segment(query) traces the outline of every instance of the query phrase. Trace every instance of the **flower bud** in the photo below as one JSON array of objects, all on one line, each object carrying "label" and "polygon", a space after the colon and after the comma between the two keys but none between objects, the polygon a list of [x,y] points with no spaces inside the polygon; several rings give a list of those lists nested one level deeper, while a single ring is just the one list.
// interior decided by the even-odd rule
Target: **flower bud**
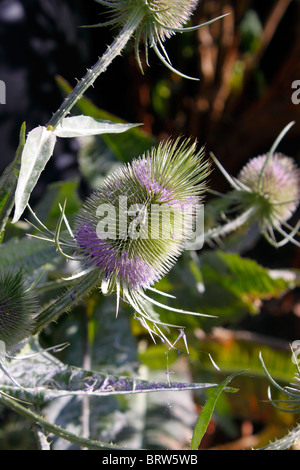
[{"label": "flower bud", "polygon": [[127,290],[135,290],[151,286],[169,271],[183,250],[193,227],[196,205],[200,202],[205,186],[204,180],[208,173],[208,163],[203,161],[202,151],[196,153],[195,144],[189,145],[188,140],[181,143],[168,141],[128,164],[123,165],[106,178],[100,188],[89,197],[78,214],[75,226],[75,236],[79,252],[87,265],[99,269],[100,276],[112,290],[117,286]]},{"label": "flower bud", "polygon": [[176,29],[182,28],[185,23],[189,20],[198,3],[198,0],[111,0],[103,2],[101,0],[97,0],[97,2],[106,6],[110,9],[111,23],[123,26],[132,18],[137,10],[141,10],[142,20],[140,28],[145,40],[149,40],[153,37],[158,37],[163,41],[174,33]]},{"label": "flower bud", "polygon": [[95,0],[99,3],[108,8],[110,13],[109,20],[93,26],[99,26],[112,25],[121,28],[124,32],[132,28],[135,34],[135,54],[139,67],[143,73],[139,52],[139,46],[140,42],[144,42],[146,61],[148,65],[148,47],[151,47],[159,58],[169,69],[182,77],[196,79],[185,75],[180,72],[173,67],[163,44],[166,39],[178,32],[193,31],[209,24],[223,17],[222,16],[209,21],[200,25],[188,27],[184,27],[185,23],[188,22],[198,3],[198,0]]},{"label": "flower bud", "polygon": [[[120,298],[129,303],[134,310],[135,316],[149,332],[152,338],[157,335],[172,346],[160,327],[175,327],[180,329],[180,337],[184,336],[181,326],[167,324],[160,321],[152,305],[175,312],[200,316],[210,316],[205,314],[178,309],[161,303],[147,296],[144,290],[148,289],[168,297],[174,297],[152,287],[155,282],[168,273],[184,249],[197,249],[199,237],[203,243],[203,211],[199,211],[206,186],[205,180],[210,172],[209,160],[204,160],[203,149],[196,151],[196,142],[175,140],[169,140],[152,149],[130,163],[122,165],[104,179],[99,188],[87,199],[78,213],[72,230],[65,215],[65,204],[61,211],[61,216],[58,222],[53,239],[41,231],[43,239],[55,244],[59,252],[68,259],[79,261],[81,265],[80,270],[67,279],[72,280],[82,277],[86,278],[89,289],[99,284],[104,295],[117,292],[116,315],[118,314]],[[64,220],[71,239],[60,238],[61,226]],[[39,327],[48,320],[39,314]],[[72,248],[73,254],[64,253],[62,247]],[[31,212],[44,230],[45,227],[31,210]],[[81,287],[85,289],[85,284],[80,282]],[[70,296],[72,303],[74,293]]]},{"label": "flower bud", "polygon": [[299,203],[300,189],[300,173],[293,159],[280,153],[276,153],[271,155],[264,155],[253,158],[244,166],[238,176],[238,180],[245,189],[238,192],[238,196],[246,206],[252,207],[256,207],[255,216],[258,220],[261,226],[270,225],[276,228],[288,220],[296,210]]}]

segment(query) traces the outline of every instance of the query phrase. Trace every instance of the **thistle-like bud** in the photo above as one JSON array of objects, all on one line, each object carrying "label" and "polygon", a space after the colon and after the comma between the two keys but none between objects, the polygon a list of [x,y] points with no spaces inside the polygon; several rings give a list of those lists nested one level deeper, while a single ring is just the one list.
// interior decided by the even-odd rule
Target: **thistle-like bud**
[{"label": "thistle-like bud", "polygon": [[221,17],[209,21],[201,25],[188,27],[184,27],[191,17],[198,3],[198,0],[95,0],[100,4],[109,8],[110,18],[108,21],[95,25],[98,26],[113,25],[126,30],[133,25],[135,34],[135,52],[138,65],[143,73],[143,69],[139,54],[139,45],[141,41],[145,44],[146,61],[148,65],[148,47],[152,48],[160,59],[169,69],[185,78],[190,78],[178,71],[173,67],[163,44],[166,39],[178,32],[192,31],[202,27],[215,21]]},{"label": "thistle-like bud", "polygon": [[182,252],[193,225],[194,210],[205,188],[204,179],[208,173],[208,164],[202,161],[202,152],[195,153],[195,144],[188,146],[188,140],[179,145],[168,141],[128,164],[122,166],[105,179],[100,189],[93,193],[85,203],[77,218],[75,231],[78,248],[88,264],[98,268],[102,278],[113,288],[117,285],[129,290],[149,287],[166,274]]},{"label": "thistle-like bud", "polygon": [[[100,188],[87,199],[77,216],[74,235],[77,250],[85,266],[85,271],[98,270],[102,292],[109,295],[114,289],[117,293],[117,310],[120,296],[131,305],[146,328],[151,332],[147,322],[153,322],[149,305],[150,298],[143,293],[169,271],[185,248],[190,236],[195,233],[196,214],[206,187],[205,180],[209,172],[209,163],[203,160],[203,151],[196,152],[196,144],[186,140],[181,143],[168,140],[130,163],[121,166],[104,180]],[[172,310],[176,309],[159,304],[162,307]],[[154,332],[160,335],[157,327]],[[184,314],[193,312],[179,311]]]},{"label": "thistle-like bud", "polygon": [[[215,156],[211,153],[212,158],[234,190],[227,196],[241,213],[234,219],[223,225],[208,230],[203,237],[208,241],[227,235],[245,224],[258,223],[260,231],[270,244],[278,248],[290,242],[300,247],[300,243],[296,238],[300,233],[300,220],[293,228],[288,222],[298,207],[300,200],[300,171],[293,159],[275,151],[282,139],[295,123],[291,121],[279,134],[268,153],[251,159],[242,169],[237,178],[231,177]],[[275,231],[283,237],[279,242],[276,238]]]},{"label": "thistle-like bud", "polygon": [[163,41],[168,38],[184,25],[190,18],[198,3],[198,0],[107,0],[95,0],[99,3],[108,7],[110,11],[111,18],[109,23],[118,25],[123,27],[131,18],[135,16],[136,11],[141,10],[142,21],[139,28],[144,37],[145,41],[149,40],[151,44],[151,37]]},{"label": "thistle-like bud", "polygon": [[249,207],[256,207],[255,216],[262,227],[271,226],[276,228],[291,218],[299,203],[300,191],[300,173],[293,159],[280,153],[276,153],[271,155],[264,155],[253,158],[244,166],[238,176],[238,180],[242,185],[242,190],[237,193],[237,197],[243,201]]},{"label": "thistle-like bud", "polygon": [[[50,232],[38,218],[30,208],[32,214],[41,227],[42,239],[56,244],[57,250],[69,260],[80,261],[81,269],[66,280],[85,278],[68,291],[57,309],[51,307],[37,316],[37,331],[51,321],[68,306],[84,296],[94,287],[99,286],[104,295],[116,292],[117,300],[116,315],[118,314],[120,298],[129,303],[134,310],[136,317],[149,332],[152,338],[156,335],[173,346],[160,328],[162,326],[172,326],[180,329],[180,337],[184,337],[183,326],[171,325],[161,322],[153,309],[152,304],[169,311],[201,316],[209,315],[174,308],[149,297],[144,293],[147,289],[168,297],[174,297],[152,287],[154,283],[168,273],[184,249],[201,249],[204,242],[202,199],[206,186],[206,179],[210,172],[210,163],[204,157],[203,149],[196,151],[196,142],[175,140],[169,140],[152,149],[130,163],[122,165],[104,179],[100,187],[86,201],[77,215],[72,230],[65,214],[65,205],[61,208],[61,215],[58,221],[55,233]],[[61,238],[61,227],[64,222],[71,238]],[[73,251],[66,253],[64,249]]]},{"label": "thistle-like bud", "polygon": [[11,351],[19,343],[32,333],[34,325],[34,318],[37,308],[37,300],[25,281],[21,272],[15,273],[8,271],[0,271],[0,339],[5,345],[6,351]]}]

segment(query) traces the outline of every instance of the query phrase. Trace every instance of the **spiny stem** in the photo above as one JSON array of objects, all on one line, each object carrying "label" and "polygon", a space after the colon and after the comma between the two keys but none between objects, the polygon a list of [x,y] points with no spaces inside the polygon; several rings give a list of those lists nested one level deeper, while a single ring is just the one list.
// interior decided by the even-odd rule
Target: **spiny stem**
[{"label": "spiny stem", "polygon": [[85,92],[95,81],[100,74],[106,71],[107,68],[113,60],[115,58],[120,54],[137,28],[143,17],[142,14],[142,9],[137,9],[135,13],[130,20],[125,25],[119,34],[110,46],[108,46],[105,53],[99,59],[93,67],[87,71],[86,75],[80,80],[70,94],[66,97],[61,106],[55,113],[46,126],[55,129],[61,121],[71,110],[78,100],[82,97]]},{"label": "spiny stem", "polygon": [[246,211],[239,216],[235,219],[222,226],[210,229],[206,232],[205,231],[204,237],[205,241],[210,240],[224,236],[236,230],[242,226],[247,222],[248,222],[252,215],[255,213],[256,207],[252,207]]},{"label": "spiny stem", "polygon": [[74,434],[65,429],[61,427],[51,423],[41,416],[35,413],[26,407],[17,402],[16,400],[7,396],[0,392],[0,402],[27,419],[32,422],[36,424],[41,426],[44,430],[68,441],[81,447],[86,448],[93,450],[101,450],[105,449],[116,450],[122,450],[114,445],[98,441],[91,440]]},{"label": "spiny stem", "polygon": [[38,333],[50,323],[56,320],[60,315],[76,305],[81,300],[91,292],[95,288],[99,285],[99,276],[98,271],[94,270],[90,272],[85,277],[79,280],[69,289],[55,301],[52,303],[38,314],[35,320],[35,329],[33,335]]}]

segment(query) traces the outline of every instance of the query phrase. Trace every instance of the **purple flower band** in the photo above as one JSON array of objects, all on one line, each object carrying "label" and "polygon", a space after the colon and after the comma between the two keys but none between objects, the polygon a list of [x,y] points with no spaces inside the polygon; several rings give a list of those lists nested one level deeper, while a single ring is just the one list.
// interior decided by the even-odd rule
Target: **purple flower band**
[{"label": "purple flower band", "polygon": [[107,239],[99,239],[96,232],[96,228],[90,223],[83,223],[79,228],[76,237],[75,237],[80,248],[88,258],[89,262],[93,263],[104,271],[106,279],[116,275],[120,282],[124,282],[133,288],[146,287],[158,280],[158,278],[153,267],[149,266],[144,260],[139,257],[130,257],[129,253],[119,247],[114,246],[111,240]]}]

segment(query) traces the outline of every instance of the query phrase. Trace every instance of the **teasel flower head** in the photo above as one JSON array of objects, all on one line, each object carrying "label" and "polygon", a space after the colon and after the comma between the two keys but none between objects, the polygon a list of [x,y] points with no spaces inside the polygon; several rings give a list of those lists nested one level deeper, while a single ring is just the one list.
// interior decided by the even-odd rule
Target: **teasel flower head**
[{"label": "teasel flower head", "polygon": [[[281,247],[290,241],[299,247],[300,245],[295,236],[299,235],[300,221],[293,227],[288,224],[288,220],[292,217],[299,205],[300,199],[300,170],[292,158],[275,151],[278,144],[293,123],[290,123],[278,137],[269,153],[252,158],[248,162],[241,170],[237,178],[231,177],[212,154],[213,158],[234,189],[228,197],[232,199],[234,205],[241,213],[236,219],[229,222],[224,226],[212,230],[207,234],[207,238],[216,237],[230,232],[247,223],[258,223],[261,232],[274,247]],[[275,231],[284,237],[279,242],[276,238]]]},{"label": "teasel flower head", "polygon": [[0,340],[5,346],[7,352],[13,351],[19,343],[31,335],[34,327],[34,318],[37,312],[37,300],[34,293],[25,280],[21,271],[16,273],[9,270],[0,270]]},{"label": "teasel flower head", "polygon": [[107,0],[109,1],[95,0],[99,3],[108,7],[110,12],[111,19],[108,23],[123,27],[134,15],[139,8],[142,13],[142,19],[139,27],[140,31],[144,33],[148,40],[151,36],[159,38],[163,41],[168,38],[184,25],[190,18],[198,3],[198,0]]},{"label": "teasel flower head", "polygon": [[256,207],[255,215],[258,219],[259,224],[263,228],[268,226],[279,227],[291,218],[298,206],[300,194],[300,172],[293,159],[280,153],[276,153],[269,156],[267,154],[250,159],[248,163],[244,166],[238,176],[238,180],[245,189],[238,192],[237,197],[241,199],[245,207]]},{"label": "teasel flower head", "polygon": [[[206,189],[206,179],[210,171],[209,164],[204,157],[203,149],[196,151],[196,142],[178,139],[165,141],[127,164],[122,165],[105,178],[101,185],[84,203],[76,217],[73,229],[69,228],[72,239],[70,243],[60,237],[60,229],[56,231],[55,242],[60,252],[64,255],[63,246],[73,249],[76,255],[66,257],[80,261],[82,268],[69,279],[97,274],[97,282],[103,294],[110,294],[116,291],[117,299],[116,315],[118,311],[120,298],[131,305],[137,318],[148,330],[153,338],[158,335],[165,340],[164,328],[154,312],[153,305],[177,312],[196,315],[200,314],[177,309],[159,302],[146,295],[146,290],[173,297],[155,289],[154,284],[167,274],[184,250],[195,231],[197,212]],[[63,208],[61,220],[66,220]]]},{"label": "teasel flower head", "polygon": [[120,28],[125,28],[132,23],[133,18],[136,24],[135,33],[135,52],[138,65],[143,73],[143,70],[139,52],[139,44],[144,41],[146,61],[148,66],[148,47],[153,48],[155,52],[163,63],[172,71],[186,78],[191,78],[174,69],[163,45],[163,42],[174,34],[198,29],[213,22],[221,18],[225,15],[219,17],[198,26],[183,27],[190,19],[198,4],[198,0],[95,0],[100,4],[108,8],[110,17],[108,21],[93,26],[102,26],[111,25]]}]

